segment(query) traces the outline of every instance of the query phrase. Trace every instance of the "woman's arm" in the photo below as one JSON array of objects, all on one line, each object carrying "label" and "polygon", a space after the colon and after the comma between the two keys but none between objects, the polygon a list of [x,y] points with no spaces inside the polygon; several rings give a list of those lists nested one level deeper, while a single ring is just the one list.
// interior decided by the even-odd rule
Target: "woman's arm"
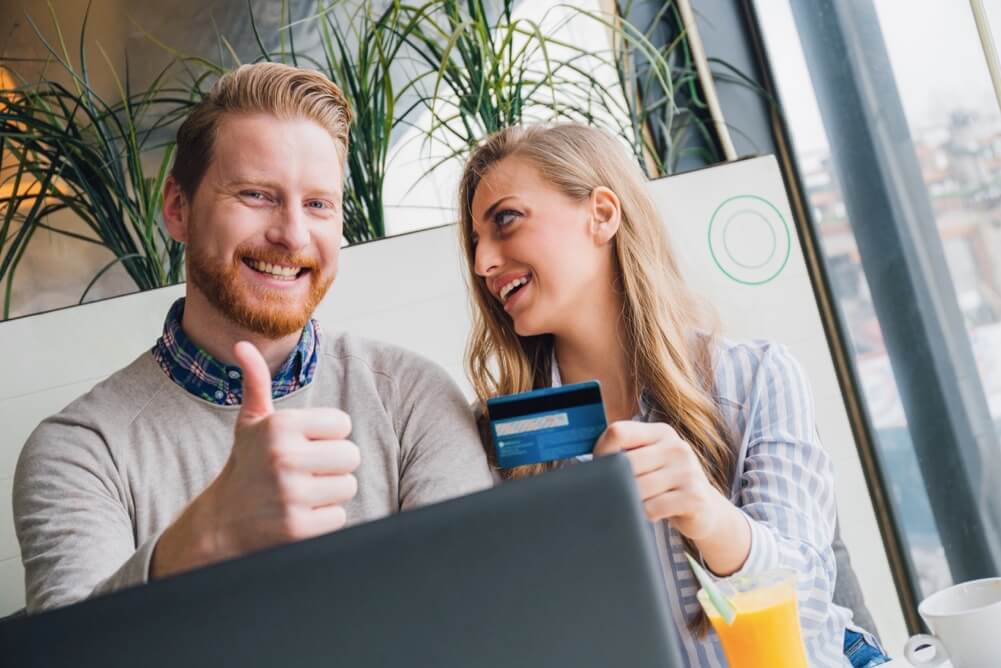
[{"label": "woman's arm", "polygon": [[751,523],[751,552],[740,572],[757,572],[780,566],[796,571],[798,579],[799,607],[805,637],[825,620],[832,599],[836,577],[835,559],[831,548],[836,522],[833,466],[817,435],[813,398],[803,370],[788,351],[773,345],[765,352],[751,398],[745,438],[747,445],[745,462],[739,474],[740,486],[738,504]]},{"label": "woman's arm", "polygon": [[739,477],[740,491],[736,506],[711,485],[691,447],[668,425],[661,423],[615,422],[594,447],[596,455],[624,452],[631,462],[648,517],[652,520],[666,519],[697,546],[705,563],[719,575],[754,573],[782,566],[796,571],[799,584],[799,606],[806,637],[825,620],[835,581],[835,562],[830,548],[835,522],[832,466],[817,437],[812,397],[800,365],[783,349],[773,346],[762,358],[752,393],[746,432],[747,452]]}]

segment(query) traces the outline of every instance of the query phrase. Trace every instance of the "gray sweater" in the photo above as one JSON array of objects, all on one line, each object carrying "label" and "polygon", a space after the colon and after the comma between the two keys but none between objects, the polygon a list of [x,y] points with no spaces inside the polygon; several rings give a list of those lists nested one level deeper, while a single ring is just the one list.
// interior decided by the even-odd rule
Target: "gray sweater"
[{"label": "gray sweater", "polygon": [[[13,497],[15,524],[25,568],[28,611],[65,605],[94,595],[147,581],[151,553],[162,531],[220,472],[230,452],[239,406],[218,406],[195,397],[169,379],[148,352],[42,423],[25,444],[16,469]],[[462,394],[444,370],[413,353],[398,348],[343,335],[322,338],[313,383],[274,402],[276,409],[332,405],[350,414],[353,427],[351,438],[362,452],[357,496],[346,505],[349,525],[489,487],[491,478],[472,417]]]}]

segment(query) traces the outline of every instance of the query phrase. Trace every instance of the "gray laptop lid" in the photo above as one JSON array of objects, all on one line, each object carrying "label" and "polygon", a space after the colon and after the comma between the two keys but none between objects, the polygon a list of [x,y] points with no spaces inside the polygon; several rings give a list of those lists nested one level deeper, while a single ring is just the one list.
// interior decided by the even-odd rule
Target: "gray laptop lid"
[{"label": "gray laptop lid", "polygon": [[5,666],[292,666],[301,667],[383,666],[592,668],[618,666],[670,668],[681,665],[649,525],[643,516],[627,460],[616,455],[305,541],[274,549],[41,614],[0,623],[0,655]]}]

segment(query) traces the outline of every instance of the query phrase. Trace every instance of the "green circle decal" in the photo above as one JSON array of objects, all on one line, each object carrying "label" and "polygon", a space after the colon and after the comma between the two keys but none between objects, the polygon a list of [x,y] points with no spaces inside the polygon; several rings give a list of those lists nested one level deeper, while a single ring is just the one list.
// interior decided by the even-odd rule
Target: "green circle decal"
[{"label": "green circle decal", "polygon": [[738,195],[725,200],[714,212],[708,225],[708,244],[711,257],[721,272],[733,281],[746,285],[761,285],[771,281],[781,274],[789,259],[792,247],[792,235],[788,224],[778,209],[766,199],[753,195]]}]

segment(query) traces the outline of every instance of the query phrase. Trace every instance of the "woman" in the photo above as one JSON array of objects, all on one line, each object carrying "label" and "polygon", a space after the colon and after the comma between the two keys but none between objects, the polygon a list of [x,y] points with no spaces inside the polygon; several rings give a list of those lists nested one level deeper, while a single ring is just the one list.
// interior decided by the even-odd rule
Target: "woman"
[{"label": "woman", "polygon": [[[715,337],[685,284],[639,168],[616,139],[596,129],[575,125],[507,129],[488,138],[468,160],[460,186],[460,232],[470,271],[476,313],[466,363],[479,400],[535,388],[599,379],[610,426],[595,446],[596,456],[623,451],[631,462],[647,516],[654,523],[673,616],[690,666],[725,666],[724,656],[694,596],[698,586],[682,555],[688,549],[720,577],[787,566],[798,574],[798,597],[804,639],[811,666],[846,666],[846,628],[852,613],[832,603],[836,567],[831,546],[835,520],[832,466],[817,439],[808,384],[798,364],[783,348],[764,342],[732,343]],[[556,466],[548,464],[500,472],[506,478],[535,474]],[[879,665],[880,653],[865,659],[856,647],[860,666]]]}]

